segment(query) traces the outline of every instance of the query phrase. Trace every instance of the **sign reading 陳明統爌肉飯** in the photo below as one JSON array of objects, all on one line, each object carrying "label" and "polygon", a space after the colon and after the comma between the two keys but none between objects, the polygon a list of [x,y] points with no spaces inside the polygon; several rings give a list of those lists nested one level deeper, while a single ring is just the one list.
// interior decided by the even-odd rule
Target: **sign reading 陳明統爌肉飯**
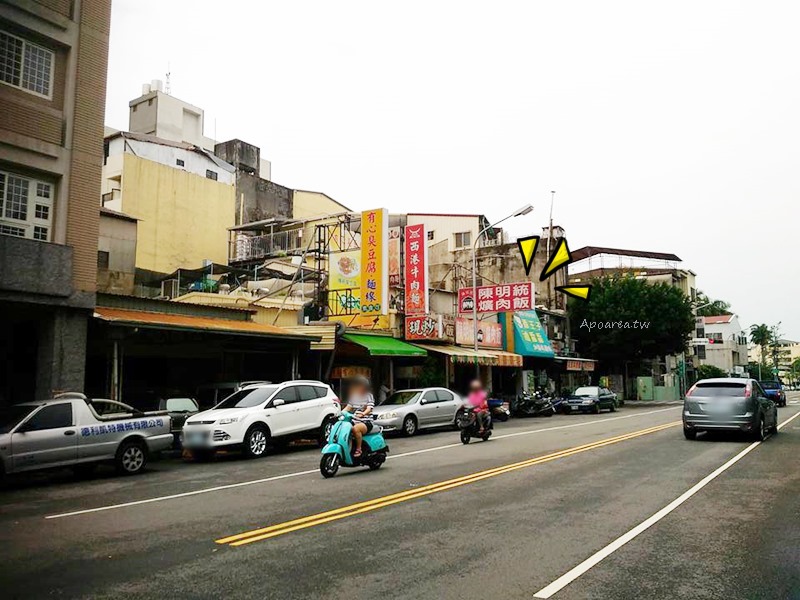
[{"label": "sign reading \u9673\u660e\u7d71\u720c\u8089\u98ef", "polygon": [[428,286],[427,245],[424,224],[405,226],[405,315],[411,315],[424,314],[428,313]]},{"label": "sign reading \u9673\u660e\u7d71\u720c\u8089\u98ef", "polygon": [[388,211],[384,209],[375,209],[362,212],[361,217],[361,297],[360,310],[362,315],[381,315],[388,314],[388,293],[389,289],[388,272]]},{"label": "sign reading \u9673\u660e\u7d71\u720c\u8089\u98ef", "polygon": [[534,290],[532,282],[519,282],[517,283],[503,284],[477,287],[474,294],[472,287],[459,288],[458,303],[458,312],[464,314],[473,312],[473,307],[477,305],[477,313],[521,311],[534,309]]}]

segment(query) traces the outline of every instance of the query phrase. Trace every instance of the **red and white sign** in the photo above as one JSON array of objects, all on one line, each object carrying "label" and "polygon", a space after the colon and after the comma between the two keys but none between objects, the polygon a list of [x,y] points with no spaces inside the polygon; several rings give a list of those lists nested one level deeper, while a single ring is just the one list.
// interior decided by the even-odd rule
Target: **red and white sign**
[{"label": "red and white sign", "polygon": [[[487,321],[478,321],[478,345],[483,347],[496,348],[502,348],[503,340],[502,327],[500,323]],[[469,346],[474,346],[474,337],[475,329],[473,320],[460,317],[456,319],[456,343]]]},{"label": "red and white sign", "polygon": [[421,340],[454,341],[454,325],[453,318],[443,315],[416,315],[405,317],[405,340]]},{"label": "red and white sign", "polygon": [[476,287],[477,298],[473,297],[473,288],[460,288],[458,298],[458,312],[462,314],[468,314],[473,312],[474,306],[477,306],[477,313],[507,312],[512,311],[532,310],[534,306],[534,290],[532,282],[515,283]]},{"label": "red and white sign", "polygon": [[405,304],[405,315],[427,314],[429,309],[428,294],[427,244],[424,224],[405,226]]}]

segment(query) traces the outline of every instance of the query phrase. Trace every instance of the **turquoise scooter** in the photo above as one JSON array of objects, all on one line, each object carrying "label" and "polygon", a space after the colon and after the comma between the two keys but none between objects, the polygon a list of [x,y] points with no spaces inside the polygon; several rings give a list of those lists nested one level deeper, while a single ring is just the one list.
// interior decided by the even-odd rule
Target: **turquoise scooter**
[{"label": "turquoise scooter", "polygon": [[379,469],[386,459],[389,449],[381,432],[380,426],[374,424],[371,432],[363,436],[362,443],[362,455],[357,458],[353,458],[354,440],[352,435],[353,423],[353,415],[349,412],[343,412],[338,420],[333,426],[328,437],[328,442],[322,450],[322,457],[320,463],[320,471],[324,478],[334,477],[337,473],[340,466],[351,467],[367,466],[372,470]]}]

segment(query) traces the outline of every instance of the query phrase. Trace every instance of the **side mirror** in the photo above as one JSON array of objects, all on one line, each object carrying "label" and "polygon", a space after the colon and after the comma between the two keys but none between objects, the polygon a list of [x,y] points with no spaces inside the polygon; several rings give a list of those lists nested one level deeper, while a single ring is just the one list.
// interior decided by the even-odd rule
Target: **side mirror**
[{"label": "side mirror", "polygon": [[277,407],[281,406],[285,404],[285,400],[279,398],[279,399],[274,400],[272,404],[273,407]]},{"label": "side mirror", "polygon": [[428,400],[423,398],[423,399],[420,400],[420,404],[423,405],[428,403]]}]

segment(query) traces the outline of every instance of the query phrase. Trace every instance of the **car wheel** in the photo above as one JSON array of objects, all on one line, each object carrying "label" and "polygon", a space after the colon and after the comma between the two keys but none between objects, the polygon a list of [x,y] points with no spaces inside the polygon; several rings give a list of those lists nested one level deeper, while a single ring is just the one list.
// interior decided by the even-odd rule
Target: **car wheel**
[{"label": "car wheel", "polygon": [[617,410],[616,402],[612,401],[610,405],[610,412],[616,412]]},{"label": "car wheel", "polygon": [[414,435],[417,431],[418,425],[415,417],[409,414],[404,420],[402,426],[402,431],[405,436],[409,437]]},{"label": "car wheel", "polygon": [[139,473],[145,468],[147,461],[147,448],[143,441],[136,440],[131,440],[122,443],[116,454],[115,464],[117,471],[122,474],[131,475]]},{"label": "car wheel", "polygon": [[753,436],[754,441],[764,441],[766,438],[766,428],[763,416],[759,414],[757,422],[754,427]]},{"label": "car wheel", "polygon": [[323,447],[327,443],[330,436],[330,433],[336,420],[335,418],[331,417],[327,417],[323,423],[320,429],[320,433],[318,443],[319,447]]},{"label": "car wheel", "polygon": [[693,429],[688,429],[684,428],[683,431],[684,435],[687,440],[695,440],[697,436],[697,431]]},{"label": "car wheel", "polygon": [[598,403],[594,405],[592,409],[593,414],[599,414],[600,412],[600,407],[599,403]]},{"label": "car wheel", "polygon": [[454,430],[458,430],[459,428],[459,422],[461,418],[464,413],[464,409],[458,409],[456,413],[454,421],[452,425]]},{"label": "car wheel", "polygon": [[330,453],[322,456],[320,463],[320,471],[324,478],[331,478],[335,476],[338,471],[340,463],[340,457],[338,453]]},{"label": "car wheel", "polygon": [[266,453],[269,442],[269,434],[265,426],[255,425],[248,430],[244,440],[244,453],[247,458],[257,458],[262,457]]}]

